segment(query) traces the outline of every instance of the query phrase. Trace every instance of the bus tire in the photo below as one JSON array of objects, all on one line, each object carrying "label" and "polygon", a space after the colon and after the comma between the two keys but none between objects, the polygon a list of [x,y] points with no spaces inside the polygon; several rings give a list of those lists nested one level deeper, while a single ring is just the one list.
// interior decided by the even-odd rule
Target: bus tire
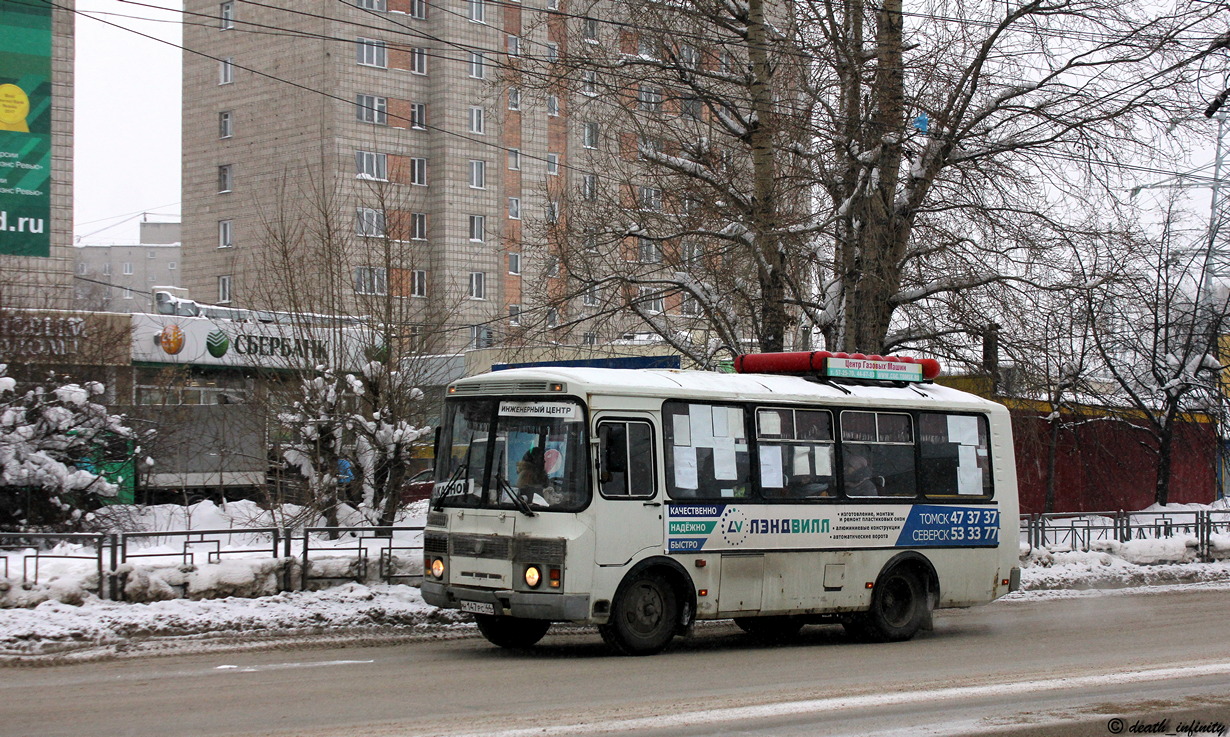
[{"label": "bus tire", "polygon": [[783,641],[795,637],[804,625],[803,621],[800,617],[784,616],[765,616],[761,617],[734,617],[734,623],[750,636],[763,641]]},{"label": "bus tire", "polygon": [[883,575],[875,584],[870,609],[844,623],[845,629],[856,638],[876,642],[895,642],[909,640],[920,630],[929,617],[927,596],[925,586],[913,572],[899,565]]},{"label": "bus tire", "polygon": [[491,643],[502,648],[519,649],[529,648],[541,640],[548,630],[551,623],[546,620],[525,619],[481,614],[476,614],[475,617],[478,628],[485,638]]},{"label": "bus tire", "polygon": [[674,637],[680,614],[678,595],[674,588],[664,576],[653,572],[637,574],[625,582],[616,596],[608,623],[598,627],[604,642],[623,655],[646,655],[658,653],[665,648]]}]

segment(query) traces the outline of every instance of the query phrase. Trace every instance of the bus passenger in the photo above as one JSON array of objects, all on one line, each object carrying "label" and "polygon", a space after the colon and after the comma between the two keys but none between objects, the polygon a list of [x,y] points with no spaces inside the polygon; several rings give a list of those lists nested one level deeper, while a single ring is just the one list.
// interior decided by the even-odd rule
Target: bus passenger
[{"label": "bus passenger", "polygon": [[844,453],[843,476],[845,493],[850,496],[875,496],[879,494],[879,488],[873,475],[870,461],[862,450],[847,448]]}]

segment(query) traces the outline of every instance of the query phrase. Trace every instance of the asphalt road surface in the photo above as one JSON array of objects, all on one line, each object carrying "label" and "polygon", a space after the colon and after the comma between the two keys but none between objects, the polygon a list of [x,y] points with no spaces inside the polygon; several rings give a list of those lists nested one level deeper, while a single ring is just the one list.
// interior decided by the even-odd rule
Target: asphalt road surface
[{"label": "asphalt road surface", "polygon": [[608,734],[659,735],[1039,735],[1230,734],[1230,637],[1225,626],[1230,590],[1192,588],[1079,598],[1008,602],[937,614],[935,629],[906,643],[872,645],[852,642],[839,627],[809,627],[787,645],[757,644],[728,623],[703,626],[659,656],[632,658],[612,655],[592,629],[552,633],[530,652],[495,649],[480,638],[430,640],[396,645],[134,658],[89,664],[0,669],[0,737],[153,737],[241,735],[328,737],[390,737],[443,734],[542,737]]}]

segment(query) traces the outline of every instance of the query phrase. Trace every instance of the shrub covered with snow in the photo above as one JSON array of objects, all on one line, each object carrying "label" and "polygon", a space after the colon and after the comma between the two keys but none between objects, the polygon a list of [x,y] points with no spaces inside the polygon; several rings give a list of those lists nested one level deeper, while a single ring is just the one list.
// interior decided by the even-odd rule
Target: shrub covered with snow
[{"label": "shrub covered with snow", "polygon": [[120,416],[110,414],[105,407],[93,400],[104,393],[104,386],[96,381],[80,384],[60,382],[53,373],[44,383],[19,392],[15,381],[6,375],[8,366],[0,363],[0,530],[33,529],[66,530],[78,527],[87,509],[98,505],[98,499],[115,496],[118,487],[94,472],[91,457],[98,453],[105,440],[112,437],[131,438],[133,434]]}]

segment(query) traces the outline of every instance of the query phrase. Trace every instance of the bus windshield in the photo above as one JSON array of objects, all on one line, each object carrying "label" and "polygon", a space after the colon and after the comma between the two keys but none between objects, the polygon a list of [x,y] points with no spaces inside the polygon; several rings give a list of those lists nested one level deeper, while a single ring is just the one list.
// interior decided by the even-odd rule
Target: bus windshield
[{"label": "bus windshield", "polygon": [[515,509],[525,512],[544,511],[574,512],[584,508],[590,500],[584,408],[578,400],[556,397],[549,400],[484,398],[451,400],[447,404],[438,452],[433,507],[457,507]]}]

